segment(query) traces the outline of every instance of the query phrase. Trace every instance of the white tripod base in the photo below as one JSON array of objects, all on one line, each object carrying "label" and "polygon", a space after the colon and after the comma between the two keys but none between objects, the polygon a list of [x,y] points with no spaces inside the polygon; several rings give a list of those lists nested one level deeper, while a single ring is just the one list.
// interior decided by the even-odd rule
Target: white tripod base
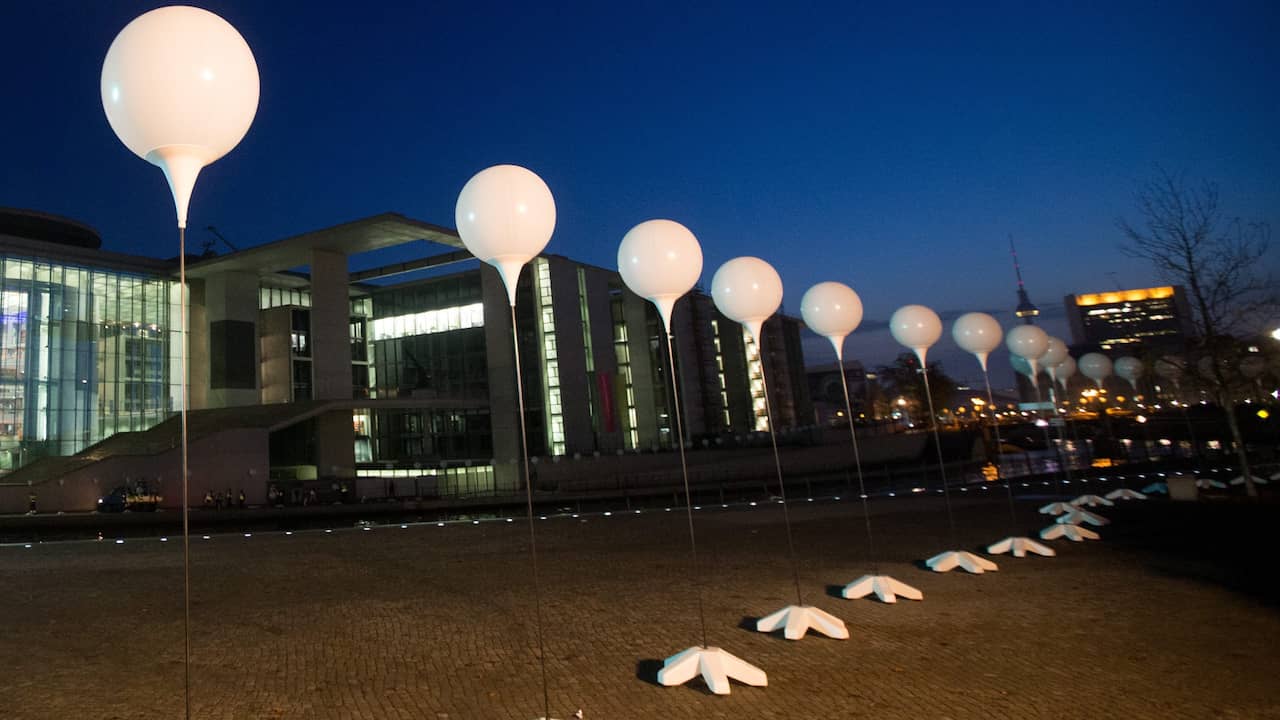
[{"label": "white tripod base", "polygon": [[1166,482],[1154,482],[1143,488],[1142,492],[1148,495],[1153,494],[1161,494],[1168,495],[1168,487]]},{"label": "white tripod base", "polygon": [[1121,488],[1108,493],[1105,497],[1110,500],[1144,500],[1148,499],[1147,495],[1137,491],[1131,490],[1127,488]]},{"label": "white tripod base", "polygon": [[751,686],[767,687],[767,677],[765,672],[718,647],[694,646],[666,659],[657,676],[658,684],[665,686],[676,686],[684,684],[700,673],[713,694],[724,695],[730,694],[730,678]]},{"label": "white tripod base", "polygon": [[1069,512],[1075,509],[1073,505],[1063,502],[1054,502],[1039,508],[1039,513],[1043,514],[1056,515]]},{"label": "white tripod base", "polygon": [[926,563],[933,571],[941,573],[959,568],[973,574],[981,574],[987,571],[997,571],[998,567],[995,563],[970,552],[964,551],[946,551],[928,559]]},{"label": "white tripod base", "polygon": [[1018,558],[1025,558],[1028,552],[1047,557],[1053,557],[1057,555],[1053,549],[1029,538],[1023,537],[1008,537],[987,547],[988,554],[1002,554],[1009,553]]},{"label": "white tripod base", "polygon": [[1055,523],[1041,530],[1039,534],[1042,539],[1047,540],[1052,540],[1060,538],[1065,538],[1075,542],[1081,542],[1086,539],[1093,540],[1099,540],[1100,536],[1096,533],[1088,529],[1075,525]]},{"label": "white tripod base", "polygon": [[849,638],[849,633],[843,621],[819,608],[805,605],[790,605],[758,620],[756,626],[758,632],[769,633],[783,626],[783,636],[790,640],[798,640],[805,636],[808,630],[812,629],[829,637],[842,640]]},{"label": "white tripod base", "polygon": [[1207,478],[1203,478],[1196,480],[1196,486],[1201,489],[1226,489],[1227,485],[1220,481]]},{"label": "white tripod base", "polygon": [[1096,527],[1100,527],[1111,523],[1108,519],[1089,511],[1078,508],[1070,512],[1057,517],[1055,522],[1059,524],[1074,525],[1080,525],[1087,523]]},{"label": "white tripod base", "polygon": [[896,603],[898,597],[918,601],[923,600],[923,593],[917,589],[891,577],[882,575],[866,575],[846,585],[841,592],[842,597],[849,599],[860,599],[874,593],[877,598],[882,602],[890,604]]},{"label": "white tripod base", "polygon": [[1088,507],[1111,506],[1115,504],[1106,498],[1093,494],[1084,494],[1072,500],[1070,504],[1077,507],[1087,506]]},{"label": "white tripod base", "polygon": [[[1245,485],[1245,480],[1243,475],[1233,478],[1229,483],[1230,485],[1235,486]],[[1250,477],[1255,484],[1261,484],[1263,485],[1268,484],[1268,480],[1260,477],[1251,475]]]}]

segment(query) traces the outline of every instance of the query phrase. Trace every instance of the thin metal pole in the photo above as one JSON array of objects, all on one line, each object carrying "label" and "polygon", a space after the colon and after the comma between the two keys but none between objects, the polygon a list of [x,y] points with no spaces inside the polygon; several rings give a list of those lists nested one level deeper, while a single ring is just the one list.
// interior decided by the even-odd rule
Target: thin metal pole
[{"label": "thin metal pole", "polygon": [[[1057,433],[1059,441],[1058,454],[1065,475],[1068,481],[1072,481],[1070,457],[1064,453],[1065,441],[1065,430],[1066,420],[1060,408],[1056,395],[1055,381],[1051,378],[1048,394],[1049,400],[1053,407],[1055,415],[1062,424],[1058,426]],[[1082,477],[1082,481],[1087,491],[1089,487],[1087,470]]]},{"label": "thin metal pole", "polygon": [[757,348],[760,358],[762,388],[766,407],[766,414],[780,492],[781,503],[783,508],[784,523],[788,546],[789,557],[792,569],[797,599],[797,605],[803,606],[803,602],[788,508],[785,487],[782,474],[770,401],[765,368],[765,356],[763,350],[763,330],[760,338],[756,340]]},{"label": "thin metal pole", "polygon": [[179,256],[180,266],[180,371],[181,375],[180,392],[180,439],[182,503],[184,596],[184,718],[191,720],[191,639],[190,635],[191,611],[189,532],[188,428],[187,395],[188,320],[185,251],[185,224],[179,226],[180,248]]},{"label": "thin metal pole", "polygon": [[984,366],[984,381],[988,397],[988,404],[992,417],[992,423],[996,446],[996,464],[997,480],[1003,479],[1006,485],[1011,516],[1011,527],[1014,533],[1018,532],[1016,507],[1011,478],[1002,477],[1001,466],[1002,442],[999,427],[998,419],[988,373]]},{"label": "thin metal pole", "polygon": [[879,568],[878,557],[874,550],[874,545],[871,520],[869,514],[869,504],[864,481],[864,476],[860,460],[860,452],[853,421],[850,397],[844,370],[843,360],[838,352],[838,363],[849,425],[861,500],[864,516],[867,538],[867,555],[875,575],[879,575]]},{"label": "thin metal pole", "polygon": [[691,556],[691,568],[694,585],[703,648],[708,647],[705,613],[703,601],[703,585],[699,570],[690,487],[687,468],[679,393],[673,349],[673,333],[666,332],[669,365],[677,428],[679,453],[686,500],[686,510],[689,532]]},{"label": "thin metal pole", "polygon": [[536,537],[533,512],[532,487],[525,418],[525,411],[518,331],[517,333],[515,305],[513,301],[511,308],[512,333],[518,396],[518,413],[520,425],[527,507],[527,520],[530,542],[530,555],[535,596],[536,630],[544,705],[544,720],[549,720],[549,693],[543,630],[542,606],[539,569],[537,556]]},{"label": "thin metal pole", "polygon": [[921,373],[924,383],[939,466],[939,470],[944,494],[944,500],[949,524],[952,547],[958,547],[957,534],[952,507],[949,495],[949,490],[940,443],[940,438],[936,413],[933,405],[930,386],[927,373],[927,365],[922,361]]},{"label": "thin metal pole", "polygon": [[[1057,481],[1058,493],[1062,498],[1066,497],[1065,485],[1063,483],[1064,475],[1068,473],[1060,448],[1054,447],[1055,453],[1058,457],[1060,464],[1060,470]],[[1044,417],[1043,408],[1037,410],[1037,419],[1044,420],[1046,424],[1042,428],[1042,432],[1047,449],[1052,443],[1048,429],[1048,421]],[[1044,388],[1039,385],[1037,381],[1033,379],[1037,393],[1037,399],[1042,406],[1045,396]]]}]

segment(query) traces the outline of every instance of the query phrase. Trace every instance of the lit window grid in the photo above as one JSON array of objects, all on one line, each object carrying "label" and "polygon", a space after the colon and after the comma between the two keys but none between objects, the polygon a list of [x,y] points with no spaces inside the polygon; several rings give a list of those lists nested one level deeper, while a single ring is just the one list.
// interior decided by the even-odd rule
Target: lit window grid
[{"label": "lit window grid", "polygon": [[180,406],[181,375],[178,360],[179,285],[167,279],[4,255],[0,283],[0,471],[12,469],[44,455],[70,455],[119,431],[143,431],[162,421]]},{"label": "lit window grid", "polygon": [[752,400],[753,413],[755,417],[755,431],[769,431],[768,417],[763,380],[763,366],[759,349],[749,331],[744,327],[742,332],[750,382],[750,393]]},{"label": "lit window grid", "polygon": [[539,347],[542,355],[541,362],[546,407],[548,446],[552,455],[564,455],[566,451],[563,415],[561,400],[555,325],[552,301],[550,271],[549,264],[545,258],[537,258],[534,263],[536,280],[536,298],[539,320],[538,327]]},{"label": "lit window grid", "polygon": [[[436,490],[440,495],[455,497],[462,496],[491,494],[494,489],[494,471],[491,464],[438,468],[358,468],[356,472],[357,477],[393,480],[401,479],[410,480],[417,478],[434,478],[437,482]],[[411,487],[407,484],[397,488],[398,494],[405,494],[411,491]]]},{"label": "lit window grid", "polygon": [[723,356],[721,352],[721,345],[718,321],[712,319],[711,324],[713,332],[713,338],[718,381],[722,406],[724,425],[726,429],[731,428],[731,418],[730,414]]},{"label": "lit window grid", "polygon": [[456,306],[403,315],[373,319],[370,324],[370,335],[373,341],[431,334],[480,327],[484,324],[483,304],[478,302],[462,306]]},{"label": "lit window grid", "polygon": [[630,355],[628,343],[629,334],[624,319],[620,319],[614,322],[615,356],[618,372],[622,379],[627,412],[627,418],[628,422],[624,439],[625,449],[634,449],[639,446],[638,421],[632,375],[630,364]]}]

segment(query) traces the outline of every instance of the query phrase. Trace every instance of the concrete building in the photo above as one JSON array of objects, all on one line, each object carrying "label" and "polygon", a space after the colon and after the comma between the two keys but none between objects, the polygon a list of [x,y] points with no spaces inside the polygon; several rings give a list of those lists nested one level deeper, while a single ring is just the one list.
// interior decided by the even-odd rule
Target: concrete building
[{"label": "concrete building", "polygon": [[[390,493],[459,494],[515,490],[518,486],[519,431],[510,307],[496,271],[472,259],[453,230],[388,213],[218,256],[189,258],[190,315],[188,389],[193,503],[210,492],[244,490],[250,503],[262,502],[271,484],[295,499],[305,491],[349,487],[354,496]],[[160,488],[170,506],[178,502],[177,412],[182,403],[176,262],[106,253],[92,230],[67,220],[12,212],[0,219],[3,319],[0,325],[0,471],[0,511],[34,487],[60,509],[86,509],[110,487],[143,479]],[[625,288],[617,272],[546,254],[530,262],[519,281],[516,307],[530,453],[547,458],[625,454],[674,447],[675,437],[666,349],[653,306]],[[740,326],[719,314],[708,296],[696,291],[677,304],[673,320],[686,441],[766,430],[762,373],[766,371],[775,420],[780,428],[811,424],[812,415],[796,319],[778,315],[765,324],[762,354]],[[423,240],[439,252],[358,272],[350,271],[352,257]]]}]

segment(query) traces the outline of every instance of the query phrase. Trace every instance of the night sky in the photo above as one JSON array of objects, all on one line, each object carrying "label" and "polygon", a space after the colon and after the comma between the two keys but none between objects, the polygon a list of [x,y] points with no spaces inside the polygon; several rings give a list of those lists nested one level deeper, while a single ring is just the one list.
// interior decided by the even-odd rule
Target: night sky
[{"label": "night sky", "polygon": [[[263,84],[256,123],[238,148],[203,172],[192,202],[190,242],[198,248],[211,224],[241,248],[389,210],[451,227],[456,193],[473,173],[496,162],[523,164],[543,176],[556,196],[560,221],[548,251],[613,268],[621,235],[642,219],[669,217],[690,226],[705,247],[704,283],[730,257],[752,253],[776,265],[787,288],[784,309],[796,314],[803,290],[821,280],[845,281],[863,296],[867,320],[846,351],[874,365],[897,352],[882,325],[900,304],[926,303],[949,317],[967,310],[999,311],[1007,326],[1016,299],[1007,238],[1017,241],[1026,281],[1051,333],[1064,335],[1062,295],[1155,283],[1149,268],[1118,253],[1117,215],[1134,215],[1132,193],[1156,166],[1219,182],[1229,214],[1280,224],[1280,2],[994,3],[883,4],[731,3],[706,8],[648,3],[412,3],[230,0],[202,3],[237,27],[256,54]],[[53,0],[7,4],[0,10],[4,161],[0,204],[70,216],[98,229],[110,250],[168,257],[176,254],[173,208],[162,174],[120,145],[103,116],[98,89],[102,58],[118,30],[155,3]],[[947,334],[935,354],[955,374],[974,377],[977,364],[957,352]]]}]

